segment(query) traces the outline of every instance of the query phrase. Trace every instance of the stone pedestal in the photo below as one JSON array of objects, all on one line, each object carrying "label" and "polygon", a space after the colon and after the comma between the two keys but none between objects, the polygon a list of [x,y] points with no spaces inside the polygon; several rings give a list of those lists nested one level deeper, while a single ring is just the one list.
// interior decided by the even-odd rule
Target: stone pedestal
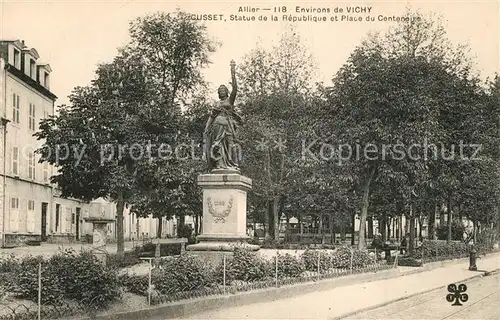
[{"label": "stone pedestal", "polygon": [[107,219],[99,217],[88,217],[83,219],[86,222],[91,222],[93,225],[93,233],[92,250],[95,257],[100,261],[105,264],[106,262],[106,257],[107,253],[106,249],[107,229],[107,224],[116,221],[113,219]]},{"label": "stone pedestal", "polygon": [[186,250],[191,254],[196,255],[214,262],[226,254],[230,254],[233,250],[235,246],[243,246],[253,251],[257,251],[260,247],[257,245],[251,245],[246,242],[251,239],[246,233],[247,192],[251,190],[252,182],[250,178],[243,176],[236,172],[216,172],[218,173],[203,174],[198,177],[198,183],[203,189],[203,233],[197,237],[200,243],[187,246]]}]

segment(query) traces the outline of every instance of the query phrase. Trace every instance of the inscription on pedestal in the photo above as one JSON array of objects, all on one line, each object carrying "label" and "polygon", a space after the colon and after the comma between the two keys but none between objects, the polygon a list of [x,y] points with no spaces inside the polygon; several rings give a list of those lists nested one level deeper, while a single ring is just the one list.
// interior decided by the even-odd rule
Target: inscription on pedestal
[{"label": "inscription on pedestal", "polygon": [[231,212],[233,205],[233,197],[231,196],[228,201],[222,200],[220,199],[214,200],[210,197],[207,198],[207,200],[209,212],[214,218],[214,222],[217,223],[225,223],[226,221],[225,217],[228,217]]}]

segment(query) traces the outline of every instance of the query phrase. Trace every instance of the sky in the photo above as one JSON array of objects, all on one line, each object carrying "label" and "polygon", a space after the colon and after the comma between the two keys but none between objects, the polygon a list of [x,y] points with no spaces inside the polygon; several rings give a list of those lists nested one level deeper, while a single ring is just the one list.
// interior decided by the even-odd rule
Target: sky
[{"label": "sky", "polygon": [[[67,97],[75,86],[88,85],[93,78],[97,64],[111,61],[117,52],[117,48],[126,44],[129,40],[128,31],[129,22],[138,16],[157,11],[173,12],[177,8],[195,14],[223,14],[226,21],[205,21],[209,35],[223,44],[211,57],[212,65],[203,71],[206,80],[210,82],[214,98],[218,86],[229,82],[229,63],[232,58],[237,62],[260,42],[269,49],[292,24],[282,21],[283,13],[273,13],[274,8],[286,7],[288,13],[296,17],[312,15],[296,13],[296,7],[309,8],[342,8],[344,12],[313,14],[317,17],[327,17],[328,22],[295,22],[295,29],[314,57],[318,67],[317,80],[328,84],[336,71],[340,68],[354,48],[371,31],[388,29],[394,22],[377,21],[373,22],[330,21],[331,17],[345,15],[348,7],[370,7],[370,13],[348,14],[352,17],[364,18],[369,15],[377,20],[380,15],[387,16],[402,15],[407,5],[424,12],[435,13],[442,16],[451,42],[468,44],[475,57],[477,68],[483,78],[490,77],[500,70],[499,49],[499,23],[500,11],[498,1],[448,1],[444,2],[430,1],[370,1],[329,2],[295,1],[268,2],[200,1],[142,1],[138,0],[120,1],[12,1],[0,0],[0,39],[23,39],[27,46],[35,48],[40,55],[40,61],[49,63],[53,70],[51,77],[51,89],[58,97],[57,104],[68,103]],[[230,21],[230,14],[251,17],[267,16],[269,21]],[[239,7],[261,8],[257,13],[238,13]],[[277,16],[281,21],[270,21],[271,14]],[[272,10],[261,11],[266,8]]]}]

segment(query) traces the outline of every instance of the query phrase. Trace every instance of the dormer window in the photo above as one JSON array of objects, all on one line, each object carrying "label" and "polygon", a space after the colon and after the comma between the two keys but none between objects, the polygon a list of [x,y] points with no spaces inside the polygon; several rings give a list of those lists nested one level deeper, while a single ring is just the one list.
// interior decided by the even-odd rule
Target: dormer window
[{"label": "dormer window", "polygon": [[14,67],[18,69],[21,69],[21,52],[19,50],[15,49],[14,50]]},{"label": "dormer window", "polygon": [[49,73],[45,72],[44,73],[44,85],[48,90],[49,88],[50,83],[49,80]]},{"label": "dormer window", "polygon": [[30,59],[30,76],[32,79],[36,79],[36,64],[34,60],[32,59]]}]

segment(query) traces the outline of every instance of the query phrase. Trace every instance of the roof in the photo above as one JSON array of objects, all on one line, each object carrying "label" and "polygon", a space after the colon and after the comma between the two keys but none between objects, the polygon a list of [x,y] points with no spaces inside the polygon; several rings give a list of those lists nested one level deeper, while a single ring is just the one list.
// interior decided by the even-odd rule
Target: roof
[{"label": "roof", "polygon": [[4,69],[15,76],[19,79],[33,88],[46,97],[54,101],[58,98],[58,97],[49,90],[33,79],[27,75],[22,71],[7,63],[5,63],[5,65]]},{"label": "roof", "polygon": [[32,48],[31,49],[25,48],[21,51],[26,52],[30,53],[35,59],[38,59],[39,57],[39,55],[36,49]]},{"label": "roof", "polygon": [[22,41],[20,40],[14,39],[16,40],[0,40],[0,43],[11,43],[15,45],[18,49],[22,50],[26,47]]},{"label": "roof", "polygon": [[39,67],[44,68],[49,72],[52,72],[52,69],[48,63],[41,63],[36,65]]}]

